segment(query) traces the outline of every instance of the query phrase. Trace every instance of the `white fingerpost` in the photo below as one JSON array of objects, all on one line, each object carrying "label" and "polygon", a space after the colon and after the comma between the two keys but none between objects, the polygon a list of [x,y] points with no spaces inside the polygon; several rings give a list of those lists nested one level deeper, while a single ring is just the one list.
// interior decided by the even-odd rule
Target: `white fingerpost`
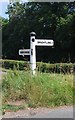
[{"label": "white fingerpost", "polygon": [[36,46],[54,46],[54,41],[52,39],[48,40],[44,39],[35,39],[36,33],[35,32],[31,32],[30,35],[30,49],[20,49],[19,51],[19,55],[25,56],[26,55],[30,55],[30,67],[33,75],[35,75],[36,69]]},{"label": "white fingerpost", "polygon": [[35,40],[36,33],[35,32],[31,32],[30,35],[30,47],[31,51],[30,60],[30,65],[32,72],[33,76],[35,74],[36,68],[36,53]]},{"label": "white fingerpost", "polygon": [[24,57],[26,55],[31,55],[31,49],[19,49],[19,55],[22,55]]}]

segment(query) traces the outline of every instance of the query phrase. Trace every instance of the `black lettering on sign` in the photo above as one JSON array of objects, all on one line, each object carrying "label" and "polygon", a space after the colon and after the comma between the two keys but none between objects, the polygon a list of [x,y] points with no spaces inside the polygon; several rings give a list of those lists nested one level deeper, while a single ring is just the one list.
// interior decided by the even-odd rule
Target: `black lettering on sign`
[{"label": "black lettering on sign", "polygon": [[31,49],[31,55],[33,55],[33,49]]},{"label": "black lettering on sign", "polygon": [[48,41],[39,41],[36,43],[41,44],[39,43],[44,44],[52,44],[52,42]]},{"label": "black lettering on sign", "polygon": [[29,51],[25,51],[25,53],[29,53]]},{"label": "black lettering on sign", "polygon": [[29,51],[22,51],[20,52],[21,54],[25,53],[29,53]]}]

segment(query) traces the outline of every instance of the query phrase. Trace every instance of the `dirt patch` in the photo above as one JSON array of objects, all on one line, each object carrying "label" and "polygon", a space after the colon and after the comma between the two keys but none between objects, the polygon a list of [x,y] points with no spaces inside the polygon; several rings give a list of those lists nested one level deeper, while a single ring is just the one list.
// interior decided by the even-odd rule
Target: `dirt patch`
[{"label": "dirt patch", "polygon": [[25,100],[20,100],[22,101],[8,101],[7,104],[12,105],[18,106],[23,105],[25,104]]}]

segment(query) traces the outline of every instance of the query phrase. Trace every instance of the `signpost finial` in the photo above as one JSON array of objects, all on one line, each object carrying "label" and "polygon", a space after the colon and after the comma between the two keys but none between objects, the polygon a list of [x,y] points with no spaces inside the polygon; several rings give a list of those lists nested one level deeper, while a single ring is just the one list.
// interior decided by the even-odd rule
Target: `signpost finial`
[{"label": "signpost finial", "polygon": [[34,32],[30,32],[30,36],[36,36],[36,33]]}]

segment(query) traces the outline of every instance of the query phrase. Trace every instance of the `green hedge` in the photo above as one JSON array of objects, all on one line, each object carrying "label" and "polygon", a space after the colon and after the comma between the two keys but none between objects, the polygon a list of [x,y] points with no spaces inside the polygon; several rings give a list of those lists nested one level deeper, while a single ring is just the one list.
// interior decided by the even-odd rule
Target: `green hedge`
[{"label": "green hedge", "polygon": [[71,63],[54,63],[56,64],[47,63],[39,62],[38,64],[37,62],[37,67],[38,71],[44,72],[49,73],[47,72],[52,73],[50,72],[55,73],[65,73],[63,74],[68,73],[73,73],[75,69],[75,64]]},{"label": "green hedge", "polygon": [[[41,62],[37,62],[37,71],[44,72],[45,72],[49,73],[47,72],[52,73],[50,72],[55,73],[65,73],[63,74],[70,72],[71,73],[75,71],[75,63],[56,63],[54,64]],[[16,69],[21,70],[29,70],[30,68],[29,62],[25,61],[10,60],[9,60],[0,60],[0,65],[2,62],[2,67],[6,69],[12,69],[12,70],[16,68]]]},{"label": "green hedge", "polygon": [[29,63],[27,61],[23,61],[11,60],[0,60],[0,63],[2,63],[2,68],[8,69],[12,69],[13,71],[13,69],[24,70],[29,70]]}]

